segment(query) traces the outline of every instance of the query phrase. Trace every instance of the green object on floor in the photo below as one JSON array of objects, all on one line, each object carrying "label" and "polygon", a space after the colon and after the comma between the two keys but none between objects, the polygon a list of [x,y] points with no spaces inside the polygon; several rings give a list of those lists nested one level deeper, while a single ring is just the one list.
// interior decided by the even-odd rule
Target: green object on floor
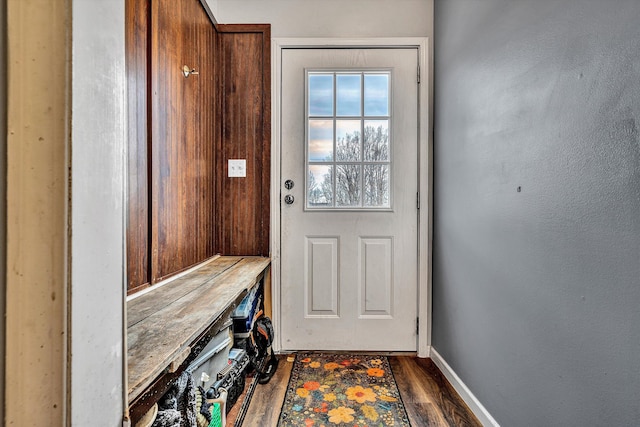
[{"label": "green object on floor", "polygon": [[278,427],[343,426],[365,425],[369,427],[411,427],[387,358],[382,356],[311,353],[301,353],[296,356],[279,420]]},{"label": "green object on floor", "polygon": [[209,427],[222,427],[221,407],[220,403],[213,403],[212,416],[211,423],[210,421]]}]

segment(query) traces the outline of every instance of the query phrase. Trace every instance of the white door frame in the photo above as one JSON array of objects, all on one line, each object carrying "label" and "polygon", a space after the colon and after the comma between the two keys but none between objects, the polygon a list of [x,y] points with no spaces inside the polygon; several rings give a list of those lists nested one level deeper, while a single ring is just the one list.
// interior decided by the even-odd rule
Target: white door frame
[{"label": "white door frame", "polygon": [[272,43],[272,121],[271,190],[271,225],[272,302],[275,331],[274,351],[278,351],[282,348],[280,330],[280,298],[281,284],[280,279],[281,229],[280,217],[281,169],[280,157],[281,143],[281,96],[282,50],[290,48],[312,48],[351,47],[355,48],[372,47],[391,47],[418,48],[420,76],[418,114],[419,162],[418,166],[421,207],[418,214],[419,225],[418,230],[418,303],[419,328],[417,348],[419,357],[429,357],[431,341],[431,294],[432,212],[432,169],[431,164],[432,142],[429,119],[429,109],[428,38],[374,38],[352,39],[316,38],[273,38]]}]

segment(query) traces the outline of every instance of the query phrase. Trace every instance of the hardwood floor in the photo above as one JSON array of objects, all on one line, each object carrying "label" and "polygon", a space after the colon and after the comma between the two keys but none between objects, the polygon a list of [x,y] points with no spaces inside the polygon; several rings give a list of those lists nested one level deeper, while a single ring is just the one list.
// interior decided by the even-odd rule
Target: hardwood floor
[{"label": "hardwood floor", "polygon": [[404,356],[389,357],[390,364],[408,414],[413,427],[432,426],[481,426],[481,424],[466,405],[440,371],[430,359],[422,359]]},{"label": "hardwood floor", "polygon": [[[389,361],[409,417],[412,427],[450,427],[467,426],[471,427],[482,426],[442,374],[430,359],[422,359],[406,356],[389,356]],[[280,362],[277,372],[268,384],[257,386],[247,410],[242,427],[276,427],[293,364],[285,355],[280,357]],[[229,419],[226,425],[233,426],[234,417],[238,410],[240,401],[234,407],[231,414],[231,423]]]}]

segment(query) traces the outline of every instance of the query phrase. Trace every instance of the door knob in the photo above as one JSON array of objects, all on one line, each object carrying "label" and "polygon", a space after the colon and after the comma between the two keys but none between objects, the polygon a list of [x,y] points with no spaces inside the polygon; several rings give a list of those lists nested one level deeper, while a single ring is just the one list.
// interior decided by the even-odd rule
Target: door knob
[{"label": "door knob", "polygon": [[285,188],[288,190],[292,189],[294,186],[294,182],[292,180],[288,179],[287,179],[284,184]]},{"label": "door knob", "polygon": [[290,205],[294,203],[294,196],[287,194],[289,195],[285,195],[284,200],[287,205]]}]

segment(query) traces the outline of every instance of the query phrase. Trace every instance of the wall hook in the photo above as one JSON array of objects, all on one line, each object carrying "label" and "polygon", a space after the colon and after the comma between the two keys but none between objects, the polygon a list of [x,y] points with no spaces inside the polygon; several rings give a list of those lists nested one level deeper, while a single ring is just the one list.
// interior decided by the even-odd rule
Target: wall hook
[{"label": "wall hook", "polygon": [[199,75],[199,73],[197,70],[186,65],[185,64],[182,68],[182,71],[186,79],[187,78],[190,76],[188,75]]}]

